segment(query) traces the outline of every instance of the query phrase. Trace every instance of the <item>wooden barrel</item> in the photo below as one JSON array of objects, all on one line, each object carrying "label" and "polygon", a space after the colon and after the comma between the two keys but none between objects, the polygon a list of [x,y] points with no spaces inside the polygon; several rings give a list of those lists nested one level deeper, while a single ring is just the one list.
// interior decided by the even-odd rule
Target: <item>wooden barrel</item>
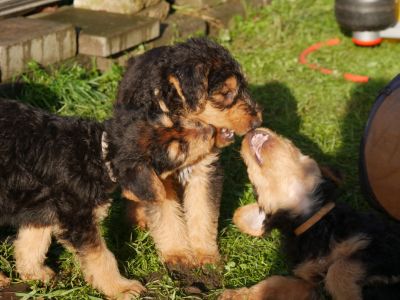
[{"label": "wooden barrel", "polygon": [[361,183],[366,194],[372,205],[376,208],[385,212],[396,220],[400,221],[400,73],[391,83],[382,90],[372,108],[369,117],[361,144],[360,163],[360,175]]}]

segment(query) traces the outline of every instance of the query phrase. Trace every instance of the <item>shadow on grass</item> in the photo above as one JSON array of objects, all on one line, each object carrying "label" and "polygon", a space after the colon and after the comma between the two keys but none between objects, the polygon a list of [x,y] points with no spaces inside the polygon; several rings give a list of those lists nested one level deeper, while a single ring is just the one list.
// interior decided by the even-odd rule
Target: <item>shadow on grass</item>
[{"label": "shadow on grass", "polygon": [[[316,160],[325,164],[333,164],[334,160],[323,153],[316,143],[300,132],[301,119],[297,111],[297,102],[290,89],[284,84],[280,82],[274,81],[261,86],[250,86],[250,90],[254,100],[263,106],[263,126],[268,127],[290,139],[304,152],[315,158]],[[238,199],[242,196],[246,186],[249,182],[245,166],[240,157],[240,143],[238,140],[234,146],[225,150],[222,156],[222,162],[224,169],[225,176],[221,210],[221,221],[232,217],[234,211],[239,205]]]},{"label": "shadow on grass", "polygon": [[[315,142],[300,132],[301,118],[298,113],[297,102],[290,89],[283,83],[274,81],[261,86],[249,86],[254,100],[261,104],[264,109],[263,118],[263,126],[268,127],[290,139],[306,154],[311,156],[320,164],[331,166],[340,171],[344,177],[344,184],[341,190],[341,199],[358,208],[367,208],[367,203],[361,193],[360,189],[358,164],[359,160],[360,143],[371,108],[380,90],[388,84],[390,80],[380,79],[372,79],[367,83],[354,86],[349,100],[343,99],[348,101],[345,115],[341,123],[340,128],[342,139],[342,147],[333,155],[326,155]],[[240,158],[240,144],[238,140],[234,146],[225,150],[222,156],[222,163],[224,168],[225,176],[221,213],[222,226],[227,224],[226,220],[232,217],[234,211],[239,205],[239,199],[242,195],[249,181],[244,164]]]},{"label": "shadow on grass", "polygon": [[20,82],[14,82],[12,83],[6,83],[0,84],[0,98],[20,100],[20,101],[45,110],[53,112],[57,111],[61,106],[61,99],[51,90],[43,84],[36,84]]},{"label": "shadow on grass", "polygon": [[350,98],[347,103],[346,114],[341,123],[340,129],[342,142],[342,146],[337,152],[334,158],[341,171],[345,174],[344,191],[342,199],[356,208],[368,208],[368,203],[365,198],[360,189],[359,164],[360,144],[371,109],[380,91],[389,83],[391,79],[371,79],[368,83],[355,85],[351,92]]},{"label": "shadow on grass", "polygon": [[130,224],[126,215],[126,209],[127,201],[121,200],[120,192],[116,191],[113,195],[113,201],[112,206],[108,215],[103,222],[103,228],[105,232],[105,239],[111,251],[118,254],[118,261],[126,261],[132,258],[132,251],[128,244],[131,241],[136,241],[137,233],[131,223]]},{"label": "shadow on grass", "polygon": [[[342,98],[345,104],[345,112],[339,122],[338,129],[341,135],[340,140],[341,144],[336,152],[332,154],[325,154],[315,142],[300,132],[302,119],[298,112],[297,100],[291,91],[283,82],[271,82],[261,86],[251,86],[251,93],[254,99],[264,107],[264,120],[263,125],[272,129],[292,140],[304,153],[313,157],[318,163],[331,166],[339,170],[344,176],[344,183],[340,190],[339,201],[346,202],[358,209],[370,209],[366,200],[360,189],[358,164],[359,158],[360,143],[368,117],[374,102],[380,91],[387,85],[390,80],[380,79],[372,79],[366,84],[354,85],[348,98]],[[240,143],[236,142],[235,147],[226,148],[222,156],[222,161],[225,173],[225,177],[220,224],[221,229],[228,225],[235,209],[240,205],[240,199],[248,187],[245,187],[249,181],[244,164],[239,156]],[[262,251],[271,257],[268,263],[269,267],[261,277],[254,278],[253,274],[258,270],[250,271],[245,285],[249,286],[258,282],[263,276],[274,275],[286,275],[291,272],[286,263],[286,258],[276,253],[270,253],[263,247]],[[247,252],[246,248],[237,247],[233,250],[228,249],[238,265],[244,261],[239,258],[234,255],[242,257],[246,255],[254,259],[258,253],[254,243],[243,240],[253,251]],[[319,293],[324,300],[330,297],[325,297],[322,288]],[[260,257],[259,263],[265,263],[264,257]],[[229,278],[230,285],[235,281]],[[237,239],[231,244],[238,244]],[[326,139],[331,138],[327,135]]]}]

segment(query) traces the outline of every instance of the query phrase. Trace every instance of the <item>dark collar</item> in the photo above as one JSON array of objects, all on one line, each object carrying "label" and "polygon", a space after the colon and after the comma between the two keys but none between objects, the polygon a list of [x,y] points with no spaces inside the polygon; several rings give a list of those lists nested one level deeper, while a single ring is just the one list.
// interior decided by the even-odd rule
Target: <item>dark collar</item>
[{"label": "dark collar", "polygon": [[319,221],[335,207],[335,203],[333,202],[329,202],[322,207],[306,221],[299,226],[294,230],[294,234],[297,236],[301,235],[309,229]]}]

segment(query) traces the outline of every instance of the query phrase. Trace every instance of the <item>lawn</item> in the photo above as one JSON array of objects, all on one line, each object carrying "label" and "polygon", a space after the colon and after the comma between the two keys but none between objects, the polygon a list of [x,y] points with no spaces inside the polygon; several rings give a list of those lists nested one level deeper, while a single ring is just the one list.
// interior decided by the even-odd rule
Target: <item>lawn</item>
[{"label": "lawn", "polygon": [[[370,209],[361,193],[358,178],[358,158],[359,144],[371,105],[378,93],[400,70],[399,54],[400,44],[385,42],[377,48],[358,48],[353,45],[350,38],[340,31],[335,21],[333,10],[334,0],[273,0],[271,5],[259,10],[249,10],[246,20],[237,19],[231,30],[221,35],[220,42],[229,49],[242,65],[249,82],[252,97],[264,107],[264,124],[291,139],[306,153],[314,157],[321,163],[334,166],[343,173],[345,179],[339,200],[349,203],[359,209]],[[220,291],[214,286],[239,287],[253,284],[271,274],[289,274],[284,258],[279,253],[279,232],[274,232],[264,239],[254,238],[243,235],[232,225],[231,220],[234,209],[244,204],[255,201],[239,152],[240,140],[234,145],[223,151],[222,157],[225,173],[224,189],[220,220],[219,243],[224,260],[224,266],[195,271],[192,276],[202,278],[207,275],[220,280],[219,285],[211,282],[205,284],[211,290],[206,294],[195,296],[187,294],[180,281],[173,276],[169,276],[164,266],[159,262],[153,243],[147,232],[129,228],[123,223],[123,203],[117,194],[110,216],[104,222],[104,233],[108,244],[120,263],[120,269],[127,276],[145,282],[149,292],[143,299],[215,299]],[[29,75],[23,78],[30,86],[20,92],[19,99],[63,115],[79,115],[102,120],[109,117],[118,82],[124,70],[118,67],[102,74],[94,70],[85,70],[78,66],[64,66],[48,71],[43,70],[31,62]],[[30,282],[31,291],[24,294],[25,299],[37,297],[59,299],[101,299],[101,295],[85,284],[78,267],[72,256],[57,245],[53,245],[49,255],[49,264],[57,268],[59,273],[57,280],[47,285],[36,282]],[[299,64],[298,57],[303,50],[314,43],[327,40],[334,37],[340,38],[341,45],[324,48],[308,57],[310,61],[337,70],[371,76],[367,84],[350,83],[336,76],[324,75]],[[13,270],[12,248],[10,244],[14,230],[2,229],[0,233],[0,269],[18,283],[18,276]]]}]

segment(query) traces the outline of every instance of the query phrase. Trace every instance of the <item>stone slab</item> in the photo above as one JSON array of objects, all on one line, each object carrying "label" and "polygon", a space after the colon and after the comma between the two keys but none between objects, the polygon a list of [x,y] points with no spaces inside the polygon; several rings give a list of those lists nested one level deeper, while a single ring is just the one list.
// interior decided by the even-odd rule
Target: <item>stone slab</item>
[{"label": "stone slab", "polygon": [[170,5],[167,1],[163,0],[158,3],[150,6],[144,9],[137,13],[137,15],[151,17],[151,18],[155,18],[159,20],[163,20],[166,19],[170,10]]},{"label": "stone slab", "polygon": [[217,6],[211,8],[207,10],[204,14],[208,16],[209,22],[209,34],[214,36],[218,35],[218,34],[221,29],[230,27],[233,20],[236,16],[246,17],[246,8],[244,4],[241,0],[230,0]]},{"label": "stone slab", "polygon": [[74,7],[78,8],[98,11],[102,11],[115,13],[128,14],[133,14],[141,10],[144,6],[144,1],[142,0],[84,0],[74,0]]},{"label": "stone slab", "polygon": [[101,0],[74,0],[74,7],[79,8],[100,11],[125,14],[133,14],[138,12],[147,7],[153,6],[162,1],[160,0]]},{"label": "stone slab", "polygon": [[189,7],[193,8],[197,8],[210,7],[218,5],[224,1],[218,0],[175,0],[174,4],[178,6]]},{"label": "stone slab", "polygon": [[[145,48],[141,49],[134,49],[131,51],[127,51],[120,54],[109,57],[94,57],[94,60],[98,69],[104,71],[109,70],[114,63],[121,66],[125,66],[129,58],[141,54],[144,50],[165,45],[170,45],[174,43],[185,39],[191,36],[205,35],[207,31],[207,25],[205,21],[200,18],[191,16],[184,15],[176,13],[169,16],[166,20],[161,23],[161,33],[159,38],[145,44]],[[79,55],[79,63],[93,67],[89,64],[93,61],[87,57]]]},{"label": "stone slab", "polygon": [[127,15],[88,10],[69,7],[50,14],[38,17],[43,20],[50,20],[74,24],[78,29],[78,50],[80,54],[106,57],[120,52],[155,38],[159,36],[160,28],[160,24],[158,20],[148,17]]},{"label": "stone slab", "polygon": [[73,26],[69,24],[64,24],[45,20],[27,19],[22,17],[0,20],[0,80],[6,80],[24,71],[25,66],[29,61],[34,60],[43,65],[49,65],[71,57],[75,55],[77,47],[76,42],[76,32]]},{"label": "stone slab", "polygon": [[78,60],[81,64],[86,62],[86,65],[91,67],[95,67],[102,72],[103,72],[107,71],[111,69],[113,64],[119,65],[120,66],[125,67],[127,63],[130,58],[139,54],[141,52],[139,52],[135,50],[131,50],[133,51],[128,51],[115,56],[109,57],[91,57],[80,55],[79,56],[79,60]]},{"label": "stone slab", "polygon": [[176,13],[169,16],[165,21],[161,23],[161,33],[159,38],[149,43],[149,47],[156,47],[164,45],[169,45],[181,40],[194,36],[206,35],[207,31],[207,24],[204,20],[198,17]]}]

